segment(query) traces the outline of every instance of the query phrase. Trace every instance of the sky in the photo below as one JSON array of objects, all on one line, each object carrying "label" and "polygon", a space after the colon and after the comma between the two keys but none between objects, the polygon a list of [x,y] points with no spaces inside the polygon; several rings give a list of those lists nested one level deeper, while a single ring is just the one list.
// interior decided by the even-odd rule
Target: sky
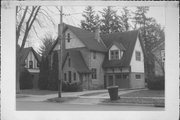
[{"label": "sky", "polygon": [[[54,6],[48,6],[42,8],[47,11],[50,17],[54,23],[56,25],[54,25],[47,19],[42,18],[41,22],[43,25],[43,27],[39,27],[35,23],[37,34],[31,31],[30,37],[29,37],[27,41],[28,41],[26,45],[29,47],[30,46],[31,46],[36,50],[38,50],[40,45],[42,45],[42,44],[41,40],[46,36],[50,35],[55,39],[57,36],[57,31],[58,27],[57,27],[60,22],[60,17],[58,9]],[[86,6],[76,6],[74,7],[70,6],[66,6],[64,7],[63,8],[63,14],[64,12],[63,18],[63,22],[67,24],[74,25],[72,26],[80,27],[80,21],[84,19],[82,16],[83,11],[84,11]],[[165,27],[165,8],[163,7],[150,7],[150,8],[147,14],[148,17],[152,17],[156,19],[157,23],[158,23],[163,27]],[[103,11],[101,10],[107,6],[93,6],[93,7],[96,12],[96,13],[100,13],[97,11]],[[118,7],[116,6],[112,8],[115,10],[117,10],[117,14],[121,15],[120,11],[122,8],[123,7]],[[131,11],[135,11],[137,9],[134,7],[128,7]]]}]

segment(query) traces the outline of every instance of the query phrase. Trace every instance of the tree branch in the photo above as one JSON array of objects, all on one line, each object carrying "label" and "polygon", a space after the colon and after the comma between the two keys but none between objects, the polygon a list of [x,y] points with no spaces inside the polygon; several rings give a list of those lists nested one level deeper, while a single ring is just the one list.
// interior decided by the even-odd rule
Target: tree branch
[{"label": "tree branch", "polygon": [[20,31],[23,23],[26,16],[27,11],[28,9],[28,5],[25,10],[22,18],[20,22],[16,31],[16,41],[18,42],[19,37],[20,35]]}]

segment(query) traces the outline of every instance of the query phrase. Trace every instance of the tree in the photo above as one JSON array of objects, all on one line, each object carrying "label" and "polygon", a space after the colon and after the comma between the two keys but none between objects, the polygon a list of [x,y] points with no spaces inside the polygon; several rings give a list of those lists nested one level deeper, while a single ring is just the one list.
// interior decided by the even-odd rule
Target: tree
[{"label": "tree", "polygon": [[38,84],[38,88],[43,90],[46,89],[47,89],[48,83],[49,69],[49,67],[48,58],[44,56],[42,56],[42,59],[40,65],[40,71]]},{"label": "tree", "polygon": [[99,20],[99,16],[96,14],[95,16],[95,11],[94,11],[92,6],[88,6],[85,10],[85,12],[84,10],[82,15],[85,19],[86,20],[81,20],[81,28],[87,30],[91,32],[95,32],[95,29],[97,25]]},{"label": "tree", "polygon": [[55,40],[51,35],[46,35],[42,40],[42,45],[41,45],[39,50],[41,55],[45,57],[46,56],[47,56],[49,51],[53,44]]},{"label": "tree", "polygon": [[140,33],[140,38],[143,42],[143,43],[145,50],[145,60],[144,58],[145,64],[145,71],[147,75],[148,76],[149,76],[151,72],[148,71],[154,71],[149,69],[153,68],[151,67],[154,61],[154,60],[158,62],[159,63],[155,57],[152,52],[152,49],[157,46],[157,43],[161,41],[164,41],[165,37],[164,36],[164,29],[160,26],[162,25],[158,24],[154,18],[148,18],[146,15],[149,9],[149,7],[144,6],[142,7],[137,7],[137,9],[134,13],[134,29],[139,29]]},{"label": "tree", "polygon": [[17,71],[16,76],[16,91],[17,93],[20,92],[19,83],[19,77],[21,70],[23,67],[20,62],[21,60],[20,56],[21,56],[23,49],[26,43],[28,38],[32,32],[32,30],[37,37],[38,35],[38,34],[36,30],[37,26],[41,27],[39,28],[43,27],[42,23],[44,23],[40,20],[46,21],[49,20],[54,25],[53,21],[51,17],[45,9],[40,6],[17,6],[16,9],[16,44],[17,42],[16,56],[17,68],[16,66]]},{"label": "tree", "polygon": [[123,28],[124,31],[128,31],[130,29],[130,25],[129,20],[131,16],[130,14],[130,10],[126,7],[123,7],[122,12],[121,10],[122,16],[121,14],[120,18],[122,22]]},{"label": "tree", "polygon": [[123,30],[122,23],[120,19],[120,16],[117,15],[117,11],[113,10],[112,7],[108,6],[107,8],[104,8],[102,12],[100,10],[100,12],[102,16],[101,23],[101,28],[100,26],[101,32],[106,34],[109,33],[118,32],[122,32]]},{"label": "tree", "polygon": [[[18,18],[20,15],[20,19],[17,19],[16,26],[16,41],[17,45],[21,40],[21,45],[19,49],[16,49],[17,66],[16,81],[16,92],[18,93],[20,90],[19,79],[20,81],[20,73],[22,66],[20,62],[21,60],[20,56],[22,51],[24,47],[28,36],[31,29],[40,9],[40,6],[34,6],[30,7],[26,6],[24,10],[23,7],[19,6],[17,6],[16,9],[16,14]],[[19,38],[21,37],[22,39]]]}]

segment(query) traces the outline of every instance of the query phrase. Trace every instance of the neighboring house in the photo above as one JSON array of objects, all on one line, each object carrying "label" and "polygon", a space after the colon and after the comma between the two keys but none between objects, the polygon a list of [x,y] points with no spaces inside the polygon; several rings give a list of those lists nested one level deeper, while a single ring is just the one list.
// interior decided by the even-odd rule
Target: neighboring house
[{"label": "neighboring house", "polygon": [[24,48],[21,53],[20,58],[20,63],[24,65],[23,66],[33,75],[33,88],[36,89],[38,88],[39,72],[40,72],[39,67],[41,59],[41,58],[32,47],[27,47],[29,48]]},{"label": "neighboring house", "polygon": [[164,71],[165,57],[165,45],[164,41],[160,41],[162,42],[159,42],[157,46],[153,49],[152,48],[152,52],[154,56],[154,75],[157,76],[164,76]]},{"label": "neighboring house", "polygon": [[[70,83],[79,82],[83,83],[83,89],[90,89],[105,88],[112,85],[117,85],[121,88],[143,88],[145,83],[144,78],[144,55],[143,51],[142,44],[139,38],[139,33],[137,30],[120,33],[121,32],[105,35],[99,35],[99,29],[97,29],[95,33],[90,32],[70,25],[65,25],[64,29],[65,39],[65,47],[66,51],[63,58],[63,73],[64,81]],[[56,41],[49,53],[50,63],[51,67],[52,61],[54,51],[60,51],[60,46],[57,41]]]}]

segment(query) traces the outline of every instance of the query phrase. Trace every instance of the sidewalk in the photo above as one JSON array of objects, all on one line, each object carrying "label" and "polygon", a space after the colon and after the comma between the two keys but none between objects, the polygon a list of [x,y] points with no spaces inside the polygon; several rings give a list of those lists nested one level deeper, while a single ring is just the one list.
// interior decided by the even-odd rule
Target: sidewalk
[{"label": "sidewalk", "polygon": [[[99,101],[103,99],[107,99],[109,98],[109,94],[107,89],[102,89],[104,90],[88,90],[80,92],[64,92],[62,93],[62,97],[76,97],[82,100],[79,100],[79,104],[80,103],[81,103],[86,100],[88,104],[89,102],[98,101]],[[48,99],[58,97],[58,91],[56,94],[40,95],[23,94],[17,94],[17,101],[46,101]],[[119,89],[119,93],[118,94],[120,95],[125,94],[136,91],[140,91],[138,90],[129,90]],[[78,100],[72,100],[76,103],[78,102]],[[96,103],[98,102],[94,102]]]}]

